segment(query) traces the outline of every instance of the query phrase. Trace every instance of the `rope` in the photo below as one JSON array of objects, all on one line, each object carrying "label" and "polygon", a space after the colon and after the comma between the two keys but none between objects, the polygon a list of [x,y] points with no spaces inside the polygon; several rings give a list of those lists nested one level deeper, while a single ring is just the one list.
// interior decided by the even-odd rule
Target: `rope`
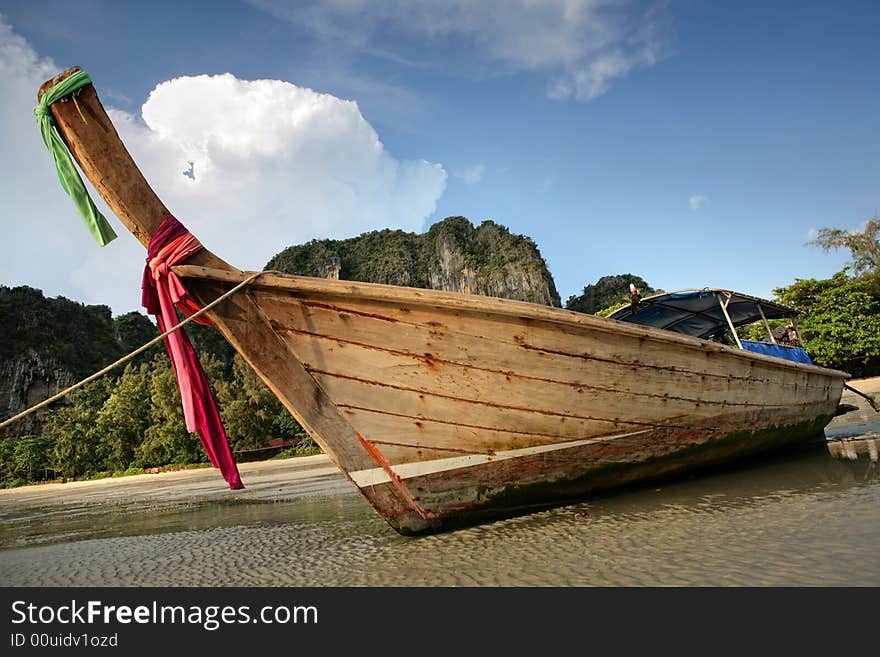
[{"label": "rope", "polygon": [[862,392],[852,387],[846,383],[844,383],[844,387],[854,393],[864,398],[869,404],[874,411],[880,413],[880,407],[877,402],[873,396]]},{"label": "rope", "polygon": [[0,429],[52,403],[105,374],[156,344],[167,336],[181,329],[187,324],[194,320],[219,303],[267,272],[257,272],[252,275],[216,299],[175,326],[104,368],[51,397],[0,423]]}]

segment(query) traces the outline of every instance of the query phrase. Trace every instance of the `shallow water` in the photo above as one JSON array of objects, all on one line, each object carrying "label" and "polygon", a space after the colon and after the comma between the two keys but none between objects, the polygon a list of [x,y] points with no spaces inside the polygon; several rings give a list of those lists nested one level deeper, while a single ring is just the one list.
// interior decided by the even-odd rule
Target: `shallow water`
[{"label": "shallow water", "polygon": [[67,496],[54,492],[22,498],[0,497],[0,582],[14,586],[411,586],[808,585],[880,586],[880,477],[877,454],[880,443],[880,420],[862,418],[858,423],[831,426],[825,431],[832,441],[817,448],[661,486],[619,493],[568,506],[437,535],[409,538],[394,533],[344,478],[323,462],[303,462],[292,482],[277,484],[269,471],[252,470],[251,497],[211,496],[178,492],[108,497],[101,487]]}]

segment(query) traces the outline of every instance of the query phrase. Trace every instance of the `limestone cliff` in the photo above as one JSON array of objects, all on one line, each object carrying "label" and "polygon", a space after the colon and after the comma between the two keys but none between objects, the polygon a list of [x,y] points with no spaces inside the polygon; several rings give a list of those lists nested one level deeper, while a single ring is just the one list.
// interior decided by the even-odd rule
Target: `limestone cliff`
[{"label": "limestone cliff", "polygon": [[295,274],[443,290],[506,298],[560,307],[560,299],[552,277],[537,247],[529,237],[511,234],[507,228],[488,220],[476,227],[465,217],[450,217],[433,225],[426,233],[418,234],[395,230],[374,231],[346,240],[317,240],[285,249],[268,262],[265,268]]},{"label": "limestone cliff", "polygon": [[[0,286],[0,371],[0,420],[9,417],[55,394],[78,380],[95,372],[130,350],[142,344],[156,334],[155,326],[143,315],[131,313],[113,319],[109,307],[101,305],[85,305],[62,297],[46,298],[40,290],[24,286],[12,288]],[[1,431],[0,435],[22,435],[36,431],[40,425],[39,414],[34,414]]]},{"label": "limestone cliff", "polygon": [[[14,357],[0,360],[0,418],[9,417],[53,395],[74,383],[75,377],[66,366],[45,352],[29,347]],[[20,435],[32,433],[39,427],[38,415],[31,415],[16,423],[0,434],[13,433]]]}]

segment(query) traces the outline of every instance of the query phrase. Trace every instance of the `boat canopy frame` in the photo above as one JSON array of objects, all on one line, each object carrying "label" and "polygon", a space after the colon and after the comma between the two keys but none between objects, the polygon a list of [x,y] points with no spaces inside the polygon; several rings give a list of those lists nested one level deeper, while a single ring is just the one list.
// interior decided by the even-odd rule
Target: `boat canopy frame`
[{"label": "boat canopy frame", "polygon": [[769,319],[789,319],[799,344],[803,344],[798,327],[798,317],[804,313],[796,309],[757,297],[719,288],[705,287],[679,290],[655,295],[641,299],[638,306],[632,305],[620,309],[609,315],[611,319],[667,330],[703,339],[719,338],[729,330],[740,349],[747,349],[736,329],[762,320],[771,344],[778,345],[769,323]]}]

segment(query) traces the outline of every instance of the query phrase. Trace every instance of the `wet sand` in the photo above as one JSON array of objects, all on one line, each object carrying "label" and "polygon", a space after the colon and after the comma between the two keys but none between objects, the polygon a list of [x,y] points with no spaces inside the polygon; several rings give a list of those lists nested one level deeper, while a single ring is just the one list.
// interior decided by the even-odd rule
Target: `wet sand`
[{"label": "wet sand", "polygon": [[[824,446],[812,451],[653,488],[624,492],[573,505],[434,536],[404,539],[388,527],[332,463],[323,455],[240,465],[245,491],[230,491],[213,468],[61,484],[50,484],[0,491],[0,580],[8,585],[61,586],[308,586],[757,585],[880,585],[880,487],[876,459],[880,420],[863,399],[846,390],[842,401],[858,408],[833,420],[825,433],[839,445],[873,446],[874,461],[870,449],[848,449],[846,458],[837,458]],[[867,394],[880,394],[880,377],[850,383]]]},{"label": "wet sand", "polygon": [[[858,407],[856,409],[845,414],[834,418],[825,429],[826,437],[831,438],[840,437],[848,435],[858,435],[864,433],[866,424],[870,424],[880,418],[880,414],[873,410],[867,400],[845,388],[840,403]],[[872,396],[880,406],[880,376],[871,378],[850,380],[847,384],[861,392]]]},{"label": "wet sand", "polygon": [[348,488],[352,486],[326,455],[321,455],[239,464],[239,470],[246,489],[234,491],[229,490],[217,471],[210,467],[187,470],[64,483],[43,484],[0,490],[0,509],[9,504],[34,505],[72,505],[90,503],[122,504],[137,502],[157,503],[178,502],[202,503],[211,501],[226,502],[235,499],[242,501],[266,501],[295,499],[315,492],[328,493],[337,487]]}]

